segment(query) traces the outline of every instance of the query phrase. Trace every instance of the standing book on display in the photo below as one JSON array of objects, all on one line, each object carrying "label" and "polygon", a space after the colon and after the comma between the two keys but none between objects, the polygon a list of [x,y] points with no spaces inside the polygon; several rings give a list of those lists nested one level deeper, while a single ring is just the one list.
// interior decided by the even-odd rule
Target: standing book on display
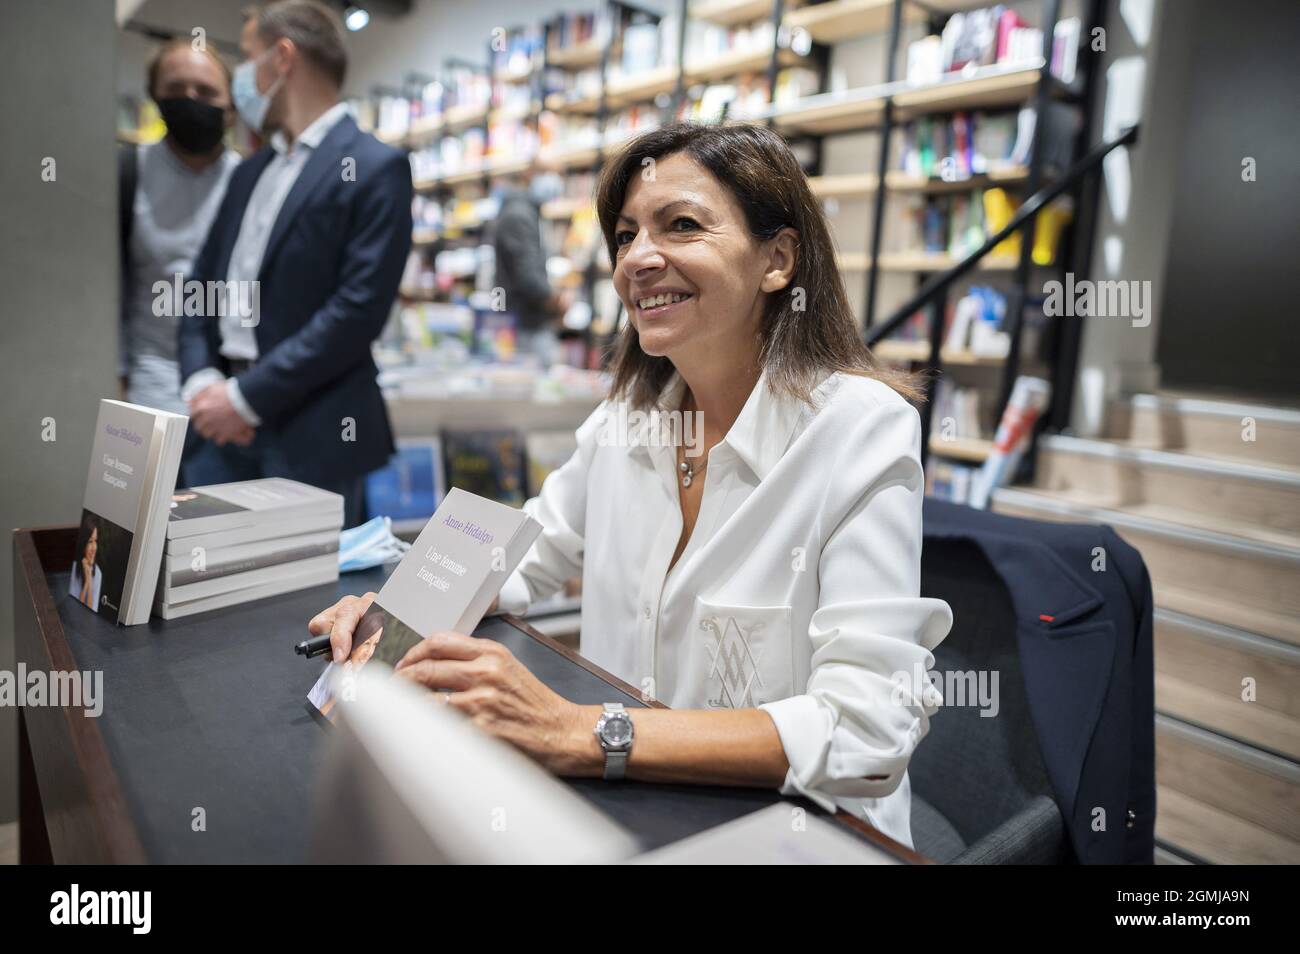
[{"label": "standing book on display", "polygon": [[69,595],[95,612],[128,626],[148,621],[163,555],[171,494],[174,490],[188,420],[186,416],[114,400],[101,400],[96,423],[82,512],[71,570]]}]

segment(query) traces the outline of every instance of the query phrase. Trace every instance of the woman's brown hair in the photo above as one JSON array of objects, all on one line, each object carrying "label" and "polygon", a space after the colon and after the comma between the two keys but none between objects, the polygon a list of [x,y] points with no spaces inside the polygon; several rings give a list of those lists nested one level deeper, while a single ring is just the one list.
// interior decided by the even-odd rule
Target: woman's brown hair
[{"label": "woman's brown hair", "polygon": [[[688,155],[731,191],[744,213],[750,233],[759,241],[769,240],[786,227],[797,232],[796,268],[787,288],[768,294],[760,330],[760,362],[774,391],[783,392],[808,402],[822,374],[839,370],[880,380],[914,403],[924,397],[915,375],[879,364],[864,343],[850,307],[825,217],[797,160],[783,139],[765,126],[739,122],[707,125],[683,122],[662,127],[635,138],[604,166],[596,185],[595,206],[612,264],[617,262],[616,227],[632,177],[659,160],[678,153]],[[635,408],[651,408],[674,371],[668,357],[648,355],[641,349],[637,332],[629,321],[614,344],[612,395],[628,399]]]}]

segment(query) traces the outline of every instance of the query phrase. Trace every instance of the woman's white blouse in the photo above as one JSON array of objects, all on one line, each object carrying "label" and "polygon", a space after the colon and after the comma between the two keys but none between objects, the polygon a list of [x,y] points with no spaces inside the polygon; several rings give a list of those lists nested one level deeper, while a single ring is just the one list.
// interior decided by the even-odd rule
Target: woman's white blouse
[{"label": "woman's white blouse", "polygon": [[[709,452],[699,516],[687,548],[668,572],[682,529],[675,453],[661,418],[638,420],[623,403],[604,402],[577,431],[578,450],[524,507],[545,529],[501,591],[501,610],[517,613],[582,575],[581,652],[591,661],[674,708],[713,709],[760,707],[775,721],[790,768],[781,792],[805,795],[829,809],[837,804],[910,847],[908,762],[942,699],[924,676],[953,619],[945,601],[919,597],[924,482],[919,457],[920,415],[891,388],[868,377],[839,373],[828,376],[813,393],[815,406],[772,392],[762,376],[727,436]],[[660,396],[661,408],[677,408],[685,385],[676,374]]]}]

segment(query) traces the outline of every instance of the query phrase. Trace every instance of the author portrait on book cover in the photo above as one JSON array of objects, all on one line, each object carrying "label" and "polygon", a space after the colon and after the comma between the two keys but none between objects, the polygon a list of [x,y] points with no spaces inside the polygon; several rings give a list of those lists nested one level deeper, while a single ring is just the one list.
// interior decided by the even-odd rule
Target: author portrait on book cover
[{"label": "author portrait on book cover", "polygon": [[[761,126],[675,124],[638,136],[602,169],[594,197],[617,292],[629,315],[613,354],[611,395],[577,431],[578,449],[524,507],[545,529],[499,592],[498,611],[517,613],[582,576],[581,654],[669,709],[576,705],[549,690],[497,642],[449,632],[426,637],[399,661],[397,674],[429,687],[487,731],[516,745],[555,773],[660,782],[763,786],[846,810],[910,846],[908,763],[942,700],[924,674],[953,620],[946,602],[920,596],[923,480],[915,381],[876,362],[861,340],[838,269],[826,221],[798,162],[780,136]],[[331,633],[335,660],[347,658],[354,628],[375,594],[346,598],[310,621],[313,633]]]}]

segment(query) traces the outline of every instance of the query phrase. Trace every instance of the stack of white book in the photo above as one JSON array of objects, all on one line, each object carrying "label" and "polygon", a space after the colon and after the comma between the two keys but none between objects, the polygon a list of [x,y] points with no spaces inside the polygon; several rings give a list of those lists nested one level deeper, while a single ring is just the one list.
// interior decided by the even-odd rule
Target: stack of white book
[{"label": "stack of white book", "polygon": [[153,609],[163,619],[172,619],[335,581],[338,576],[339,537],[343,521],[343,498],[337,494],[281,477],[177,490],[173,497],[162,564]]}]

